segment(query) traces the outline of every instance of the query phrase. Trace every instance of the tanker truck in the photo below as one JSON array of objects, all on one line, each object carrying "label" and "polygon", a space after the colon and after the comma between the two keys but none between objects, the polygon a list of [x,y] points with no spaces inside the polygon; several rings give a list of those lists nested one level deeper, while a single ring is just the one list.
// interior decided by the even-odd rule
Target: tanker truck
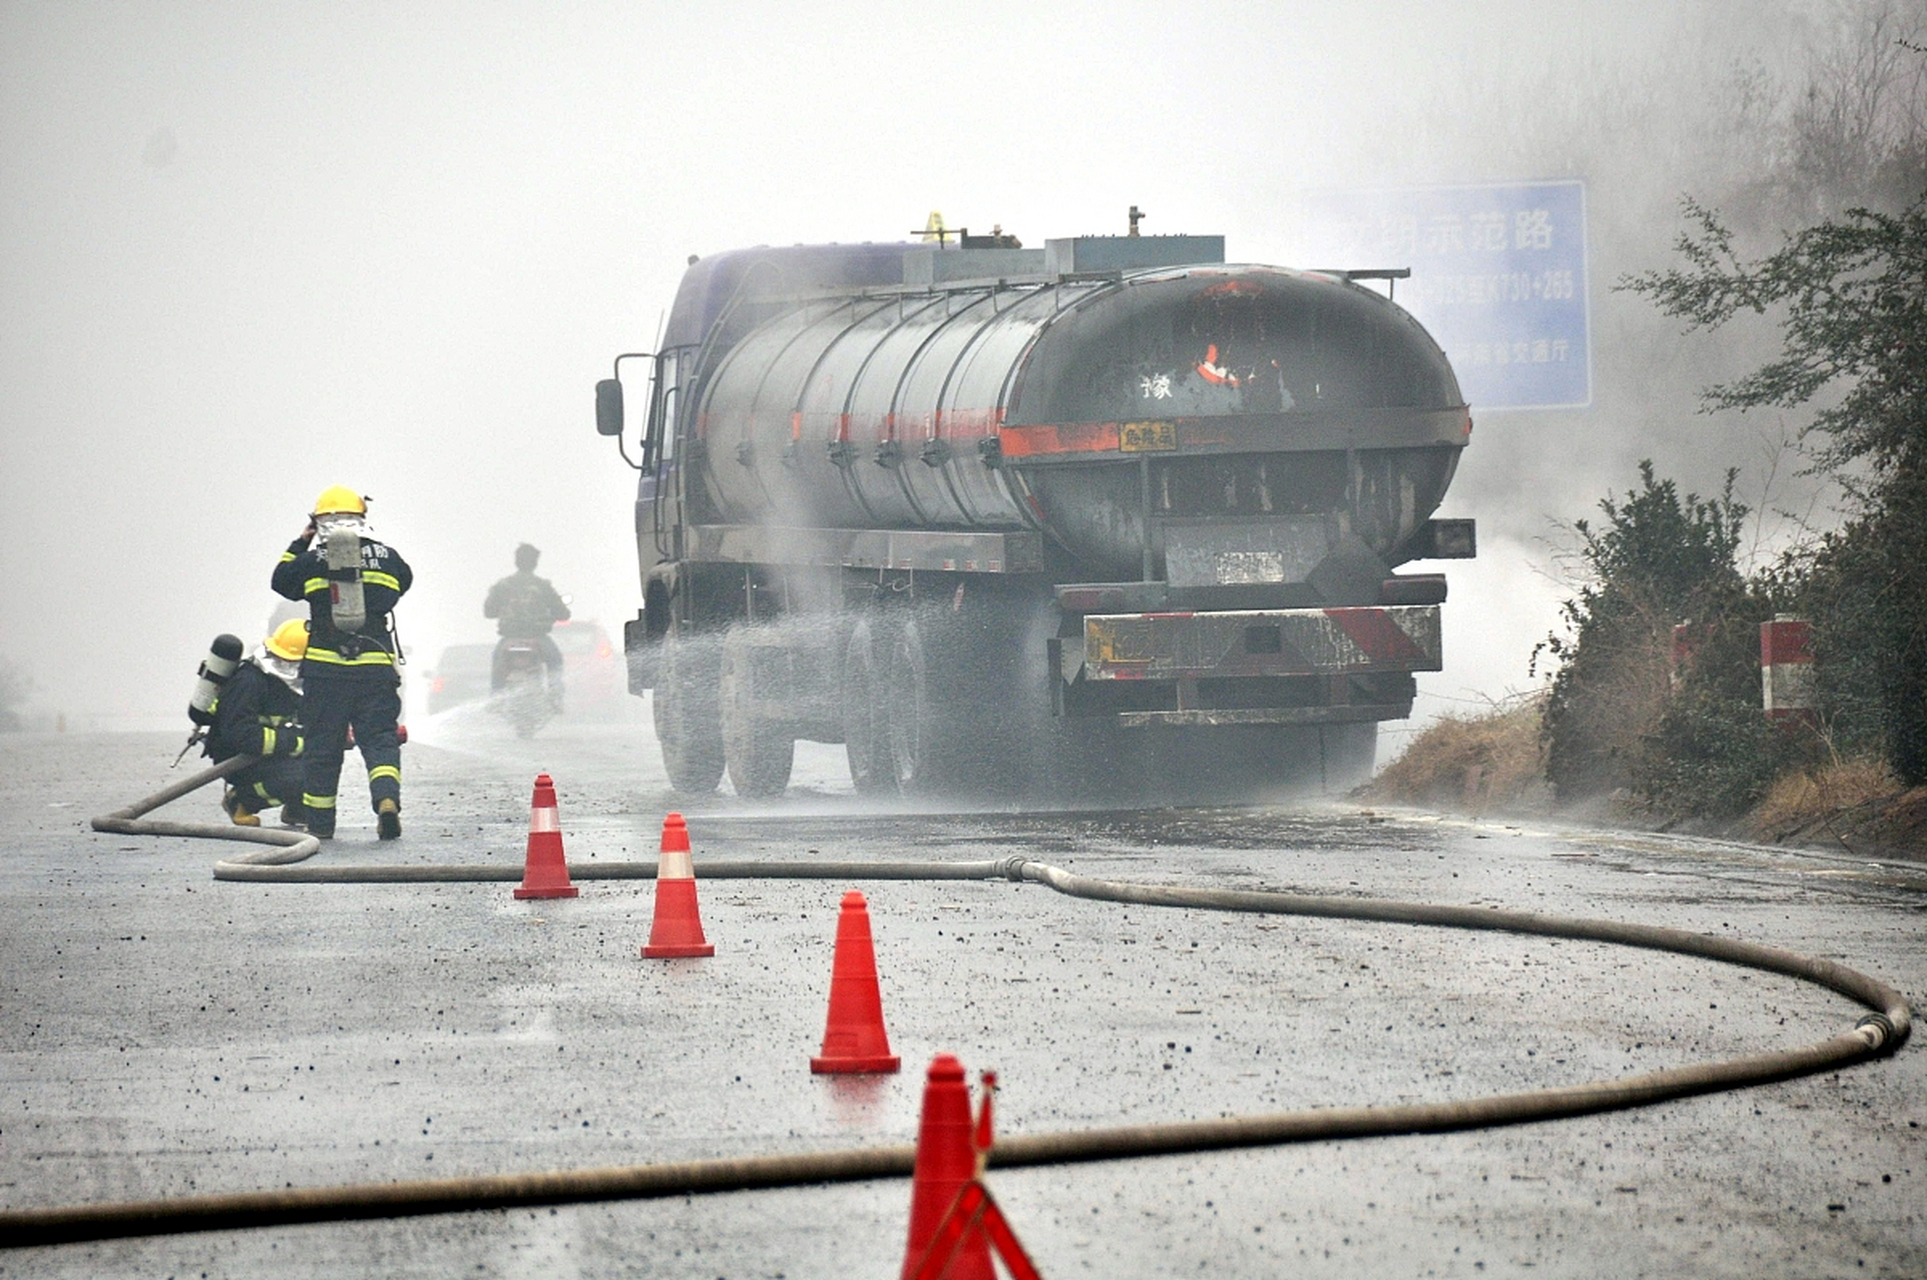
[{"label": "tanker truck", "polygon": [[[633,516],[643,604],[624,635],[631,693],[648,692],[669,781],[681,793],[710,793],[726,773],[739,796],[774,797],[787,788],[797,740],[843,744],[854,788],[869,795],[1104,796],[1178,801],[1251,796],[1286,787],[1347,788],[1372,772],[1378,722],[1410,715],[1418,672],[1440,671],[1443,574],[1396,572],[1409,562],[1473,556],[1473,522],[1434,519],[1472,426],[1449,361],[1418,321],[1362,279],[1402,277],[1403,270],[1301,270],[1227,263],[1219,236],[1084,236],[1027,249],[1010,236],[749,249],[690,259],[655,352],[622,354],[596,390],[597,427],[641,474]],[[632,412],[621,375],[630,360],[648,376]]]}]

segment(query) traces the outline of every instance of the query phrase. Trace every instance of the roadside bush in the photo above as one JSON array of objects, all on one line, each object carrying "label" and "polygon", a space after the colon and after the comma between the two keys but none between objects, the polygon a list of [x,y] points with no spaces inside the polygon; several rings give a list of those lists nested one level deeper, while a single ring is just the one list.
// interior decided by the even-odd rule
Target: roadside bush
[{"label": "roadside bush", "polygon": [[[1557,666],[1542,720],[1547,779],[1563,805],[1635,786],[1654,759],[1652,739],[1669,710],[1671,634],[1675,623],[1697,623],[1725,635],[1727,614],[1747,591],[1734,561],[1746,508],[1732,498],[1733,472],[1719,498],[1681,497],[1672,480],[1657,480],[1649,459],[1640,463],[1641,487],[1618,502],[1609,497],[1599,504],[1605,520],[1596,532],[1586,520],[1576,521],[1584,579],[1575,596],[1561,607],[1568,633],[1551,635],[1535,650],[1533,667],[1546,654]],[[1701,717],[1684,720],[1671,733],[1687,743],[1711,729]],[[1708,676],[1710,694],[1729,688],[1725,680]],[[1757,682],[1757,647],[1751,666]]]},{"label": "roadside bush", "polygon": [[1897,216],[1857,207],[1791,235],[1780,250],[1750,262],[1737,254],[1731,233],[1713,212],[1688,202],[1687,213],[1699,226],[1678,244],[1686,268],[1635,276],[1621,283],[1694,328],[1715,329],[1740,314],[1777,312],[1783,342],[1781,354],[1738,380],[1706,389],[1708,409],[1817,408],[1802,434],[1815,469],[1839,480],[1853,500],[1848,521],[1782,570],[1802,611],[1816,623],[1816,664],[1827,722],[1844,746],[1876,745],[1903,784],[1927,783],[1927,194],[1917,189],[1913,203]]},{"label": "roadside bush", "polygon": [[1834,748],[1842,754],[1881,753],[1899,780],[1908,785],[1927,783],[1927,479],[1917,461],[1892,470],[1873,487],[1861,515],[1785,565],[1783,573],[1797,593],[1798,608],[1814,622],[1815,676],[1823,716]]},{"label": "roadside bush", "polygon": [[1725,818],[1743,813],[1762,797],[1779,771],[1819,745],[1809,729],[1782,731],[1768,722],[1761,707],[1760,624],[1775,615],[1772,600],[1760,591],[1743,589],[1707,602],[1716,611],[1698,629],[1696,646],[1676,674],[1672,691],[1644,740],[1630,779],[1630,791],[1646,809],[1670,818]]}]

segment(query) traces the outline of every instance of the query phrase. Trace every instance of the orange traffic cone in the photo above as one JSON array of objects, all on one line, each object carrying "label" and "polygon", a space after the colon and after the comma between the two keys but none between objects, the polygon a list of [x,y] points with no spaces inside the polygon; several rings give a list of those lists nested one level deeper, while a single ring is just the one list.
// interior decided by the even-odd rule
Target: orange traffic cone
[{"label": "orange traffic cone", "polygon": [[[976,1181],[978,1171],[969,1095],[961,1062],[950,1054],[938,1054],[928,1068],[914,1171],[908,1243],[902,1273],[903,1280],[916,1276],[950,1210],[967,1185]],[[958,1243],[944,1274],[952,1280],[995,1280],[988,1241],[982,1231],[971,1231]]]},{"label": "orange traffic cone", "polygon": [[712,956],[715,948],[706,941],[700,921],[688,832],[684,819],[678,812],[665,816],[655,894],[655,908],[650,941],[640,950],[643,958],[687,958]]},{"label": "orange traffic cone", "polygon": [[874,950],[866,900],[860,892],[850,890],[842,900],[835,945],[832,982],[825,1034],[820,1055],[811,1059],[812,1073],[825,1074],[897,1072],[901,1058],[891,1054],[883,1019]]},{"label": "orange traffic cone", "polygon": [[513,892],[516,899],[537,899],[575,897],[580,891],[571,882],[567,868],[558,816],[556,795],[551,777],[543,772],[535,780],[527,845],[524,882]]}]

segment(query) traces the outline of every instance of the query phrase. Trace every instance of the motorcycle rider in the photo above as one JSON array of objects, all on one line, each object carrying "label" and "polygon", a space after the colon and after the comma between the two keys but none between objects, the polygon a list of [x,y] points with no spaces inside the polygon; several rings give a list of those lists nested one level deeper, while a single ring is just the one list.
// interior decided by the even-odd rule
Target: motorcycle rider
[{"label": "motorcycle rider", "polygon": [[301,722],[302,702],[301,663],[308,647],[308,623],[298,619],[284,622],[265,639],[258,653],[241,661],[223,685],[212,710],[214,718],[204,750],[217,763],[239,755],[259,756],[259,760],[229,777],[221,805],[237,826],[259,826],[261,810],[280,804],[282,823],[299,826],[305,819],[302,803],[305,737]]},{"label": "motorcycle rider", "polygon": [[399,678],[390,612],[412,583],[412,571],[399,554],[375,538],[366,521],[366,499],[338,484],[320,494],[306,528],[290,544],[273,573],[272,588],[285,599],[306,600],[310,611],[310,642],[302,663],[307,733],[302,800],[310,833],[326,840],[334,835],[339,777],[350,728],[366,765],[380,840],[400,836]]},{"label": "motorcycle rider", "polygon": [[509,641],[533,640],[544,664],[552,705],[558,713],[562,707],[562,655],[549,634],[555,622],[569,621],[571,611],[549,581],[533,574],[541,552],[525,542],[513,552],[517,572],[496,582],[490,589],[484,603],[484,617],[498,620],[499,640],[492,659],[491,690],[499,693],[507,682],[507,650]]}]

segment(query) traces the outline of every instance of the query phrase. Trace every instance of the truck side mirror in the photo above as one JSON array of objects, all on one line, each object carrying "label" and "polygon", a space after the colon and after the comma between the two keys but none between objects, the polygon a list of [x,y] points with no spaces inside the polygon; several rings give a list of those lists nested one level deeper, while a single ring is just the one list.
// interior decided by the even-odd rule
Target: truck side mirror
[{"label": "truck side mirror", "polygon": [[615,378],[600,380],[596,385],[596,425],[599,435],[620,437],[624,429],[624,400],[622,384]]}]

